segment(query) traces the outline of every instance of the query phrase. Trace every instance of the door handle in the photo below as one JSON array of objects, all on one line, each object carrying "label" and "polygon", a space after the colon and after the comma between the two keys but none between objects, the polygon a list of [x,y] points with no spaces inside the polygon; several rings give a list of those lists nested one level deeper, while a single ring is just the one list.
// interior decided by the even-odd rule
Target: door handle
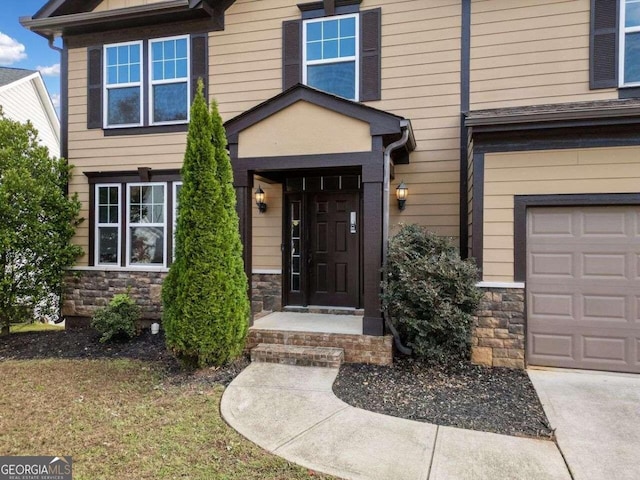
[{"label": "door handle", "polygon": [[357,233],[356,213],[357,212],[354,211],[350,212],[350,233],[353,234]]}]

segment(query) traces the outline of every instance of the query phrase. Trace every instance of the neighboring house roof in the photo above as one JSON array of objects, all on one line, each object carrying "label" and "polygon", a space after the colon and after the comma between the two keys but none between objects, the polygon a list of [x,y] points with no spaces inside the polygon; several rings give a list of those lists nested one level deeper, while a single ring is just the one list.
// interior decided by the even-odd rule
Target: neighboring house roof
[{"label": "neighboring house roof", "polygon": [[24,69],[0,67],[0,87],[7,85],[21,79],[37,73],[36,71]]},{"label": "neighboring house roof", "polygon": [[60,146],[60,123],[54,106],[40,73],[36,71],[4,67],[0,67],[0,106],[7,117],[20,122],[30,121],[38,131],[41,143],[49,148],[51,155],[59,157],[61,153]]}]

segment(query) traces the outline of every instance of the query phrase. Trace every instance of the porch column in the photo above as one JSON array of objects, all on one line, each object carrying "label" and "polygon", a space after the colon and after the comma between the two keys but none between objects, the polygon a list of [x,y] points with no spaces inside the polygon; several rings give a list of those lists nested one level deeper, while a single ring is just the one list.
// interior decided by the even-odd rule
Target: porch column
[{"label": "porch column", "polygon": [[363,218],[361,223],[363,227],[363,253],[364,296],[363,301],[364,307],[363,334],[379,336],[384,335],[384,326],[381,311],[380,291],[382,256],[382,213],[383,185],[382,181],[370,182],[364,181],[363,186]]},{"label": "porch column", "polygon": [[[245,273],[248,280],[248,297],[251,304],[252,298],[252,204],[252,176],[251,172],[234,172],[234,183],[236,194],[236,210],[238,215],[240,236],[243,247],[243,257]],[[250,327],[253,323],[253,315],[250,315]]]}]

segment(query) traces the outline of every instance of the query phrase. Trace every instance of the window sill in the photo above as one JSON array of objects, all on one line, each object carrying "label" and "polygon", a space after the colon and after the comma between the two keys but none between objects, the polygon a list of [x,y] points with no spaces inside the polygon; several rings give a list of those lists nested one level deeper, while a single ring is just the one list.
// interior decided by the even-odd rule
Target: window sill
[{"label": "window sill", "polygon": [[177,124],[160,125],[136,127],[120,128],[109,128],[103,129],[104,135],[105,137],[114,136],[136,135],[157,134],[187,132],[189,124],[187,123],[181,123]]},{"label": "window sill", "polygon": [[111,266],[102,265],[98,266],[74,266],[69,270],[76,271],[102,271],[109,272],[107,271],[120,272],[154,272],[165,273],[169,271],[169,268],[162,266],[153,266],[129,267]]}]

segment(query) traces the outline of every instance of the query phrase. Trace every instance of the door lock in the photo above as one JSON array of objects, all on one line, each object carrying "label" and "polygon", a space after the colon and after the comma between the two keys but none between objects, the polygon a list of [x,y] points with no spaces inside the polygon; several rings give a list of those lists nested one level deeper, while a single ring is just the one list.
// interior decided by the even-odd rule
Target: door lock
[{"label": "door lock", "polygon": [[350,212],[350,233],[353,234],[357,233],[356,214],[356,212],[352,212],[354,211]]}]

